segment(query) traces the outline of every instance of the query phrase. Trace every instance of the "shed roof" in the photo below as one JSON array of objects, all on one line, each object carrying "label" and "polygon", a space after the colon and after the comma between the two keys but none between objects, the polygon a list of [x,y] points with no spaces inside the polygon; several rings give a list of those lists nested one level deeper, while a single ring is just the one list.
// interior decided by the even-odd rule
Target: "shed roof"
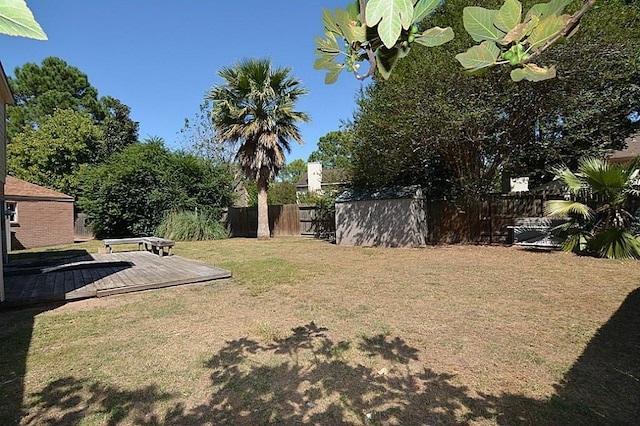
[{"label": "shed roof", "polygon": [[380,200],[387,199],[419,199],[423,198],[422,190],[419,185],[411,185],[409,186],[398,186],[369,190],[350,191],[350,190],[345,191],[336,199],[336,203],[355,201]]},{"label": "shed roof", "polygon": [[67,200],[74,201],[73,197],[44,187],[21,180],[11,176],[6,176],[5,191],[5,198],[10,199],[27,199],[50,200]]}]

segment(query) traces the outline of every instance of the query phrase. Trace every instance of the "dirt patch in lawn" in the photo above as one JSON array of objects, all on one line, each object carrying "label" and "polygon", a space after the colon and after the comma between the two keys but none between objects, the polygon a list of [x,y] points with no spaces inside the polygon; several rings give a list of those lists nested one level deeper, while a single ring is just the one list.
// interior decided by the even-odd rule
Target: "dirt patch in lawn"
[{"label": "dirt patch in lawn", "polygon": [[5,405],[2,419],[27,424],[219,424],[311,423],[316,424],[501,424],[633,423],[638,415],[640,388],[640,326],[639,263],[581,258],[562,253],[533,253],[506,247],[452,246],[417,249],[386,249],[342,247],[308,239],[278,239],[267,242],[238,239],[214,242],[178,243],[175,253],[234,271],[233,282],[160,290],[76,303],[49,310],[2,313],[2,337],[8,355],[0,364],[3,381],[2,397],[14,402]]}]

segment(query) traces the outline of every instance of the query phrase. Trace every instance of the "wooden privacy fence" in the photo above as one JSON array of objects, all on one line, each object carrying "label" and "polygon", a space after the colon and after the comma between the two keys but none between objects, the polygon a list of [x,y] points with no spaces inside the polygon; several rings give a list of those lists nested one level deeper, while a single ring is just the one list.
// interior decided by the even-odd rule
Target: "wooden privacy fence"
[{"label": "wooden privacy fence", "polygon": [[[331,217],[327,219],[320,218],[316,205],[304,205],[290,204],[286,205],[275,205],[269,206],[269,225],[272,236],[318,236],[326,232],[335,232],[335,219]],[[226,223],[231,237],[257,237],[257,207],[233,207],[228,209]]]},{"label": "wooden privacy fence", "polygon": [[[539,217],[544,215],[544,204],[546,197],[538,195],[517,195],[490,194],[480,196],[465,205],[457,204],[445,201],[430,201],[426,203],[427,215],[427,241],[432,244],[472,243],[499,244],[510,244],[512,240],[512,233],[509,227],[514,224],[514,219],[520,217]],[[320,219],[316,205],[290,205],[269,206],[269,224],[272,236],[325,236],[335,233],[335,216]],[[231,237],[257,237],[257,207],[228,208],[226,222]]]},{"label": "wooden privacy fence", "polygon": [[87,225],[87,219],[85,214],[81,213],[77,213],[75,218],[74,225],[74,234],[75,238],[90,239],[94,237],[93,233]]},{"label": "wooden privacy fence", "polygon": [[427,213],[429,240],[431,244],[468,243],[481,243],[492,244],[497,243],[508,244],[512,243],[512,233],[509,227],[513,225],[515,217],[540,217],[544,215],[544,204],[546,197],[539,195],[524,194],[516,195],[494,194],[479,196],[474,200],[463,205],[444,201],[432,201],[427,203]]}]

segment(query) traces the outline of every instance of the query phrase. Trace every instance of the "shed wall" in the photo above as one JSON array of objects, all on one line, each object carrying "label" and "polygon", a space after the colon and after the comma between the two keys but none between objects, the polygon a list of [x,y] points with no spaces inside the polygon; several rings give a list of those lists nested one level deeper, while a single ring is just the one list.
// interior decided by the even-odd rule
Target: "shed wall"
[{"label": "shed wall", "polygon": [[12,249],[30,248],[74,243],[74,205],[73,201],[35,200],[13,200],[8,197],[7,201],[17,202],[18,223],[11,223]]},{"label": "shed wall", "polygon": [[398,247],[424,247],[427,243],[428,236],[426,211],[424,201],[420,199],[389,199],[383,200],[350,201],[336,204],[336,243],[340,245]]}]

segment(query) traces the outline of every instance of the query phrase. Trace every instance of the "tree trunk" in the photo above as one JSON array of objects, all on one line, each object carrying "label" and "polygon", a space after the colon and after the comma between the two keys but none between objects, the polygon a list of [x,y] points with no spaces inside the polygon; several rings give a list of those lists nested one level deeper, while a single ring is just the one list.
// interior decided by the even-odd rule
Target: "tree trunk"
[{"label": "tree trunk", "polygon": [[257,182],[258,188],[258,219],[257,238],[260,240],[267,240],[270,238],[269,221],[268,214],[267,181],[264,177],[259,177]]}]

